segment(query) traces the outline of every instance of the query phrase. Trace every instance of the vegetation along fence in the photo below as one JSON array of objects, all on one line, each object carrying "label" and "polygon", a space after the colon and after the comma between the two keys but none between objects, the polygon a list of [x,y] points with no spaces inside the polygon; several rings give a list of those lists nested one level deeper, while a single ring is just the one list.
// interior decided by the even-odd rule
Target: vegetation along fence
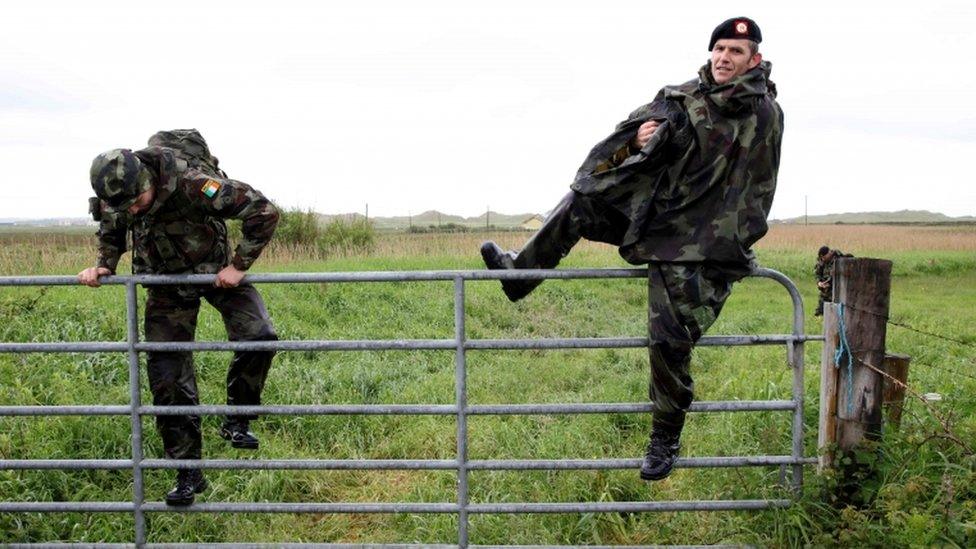
[{"label": "vegetation along fence", "polygon": [[[38,406],[0,406],[0,416],[114,415],[131,417],[131,459],[63,459],[0,460],[0,470],[132,470],[133,480],[132,500],[115,502],[64,502],[0,501],[0,513],[112,512],[133,514],[135,523],[134,540],[137,547],[147,546],[146,513],[440,513],[458,515],[458,547],[468,547],[469,515],[520,513],[591,513],[687,511],[754,510],[789,506],[791,499],[594,502],[541,503],[469,503],[468,485],[469,471],[586,470],[638,469],[639,459],[475,460],[468,459],[469,416],[640,413],[653,412],[653,403],[583,403],[467,405],[466,358],[468,351],[554,349],[638,348],[649,345],[646,337],[623,338],[467,339],[465,328],[465,285],[471,280],[525,279],[598,279],[647,278],[646,269],[588,269],[584,270],[434,271],[258,274],[246,277],[252,283],[340,283],[454,281],[454,339],[368,340],[303,340],[248,342],[139,342],[136,285],[213,284],[213,275],[154,275],[105,277],[102,283],[126,286],[127,334],[126,342],[0,342],[0,353],[122,352],[128,354],[130,405]],[[140,390],[139,353],[150,351],[230,351],[273,350],[287,351],[443,350],[455,352],[455,401],[453,405],[361,405],[161,406],[143,405]],[[143,455],[142,416],[191,414],[212,415],[245,414],[280,415],[438,415],[456,417],[457,446],[455,459],[311,460],[222,460],[214,459],[190,460],[148,459]],[[457,472],[457,496],[454,502],[426,503],[350,503],[218,502],[179,507],[145,501],[143,474],[144,470],[184,468],[274,470],[449,470]],[[789,292],[793,307],[792,333],[776,335],[727,335],[702,337],[699,346],[785,345],[793,376],[791,400],[745,401],[703,401],[692,404],[691,412],[783,411],[792,413],[792,447],[790,455],[770,455],[681,458],[676,466],[696,468],[778,466],[783,479],[792,468],[791,485],[796,494],[802,489],[803,465],[817,462],[816,458],[803,456],[803,342],[823,338],[803,334],[803,307],[797,288],[784,274],[768,269],[758,269],[751,275],[775,280]],[[75,276],[36,276],[32,277],[0,277],[0,286],[77,285]]]}]

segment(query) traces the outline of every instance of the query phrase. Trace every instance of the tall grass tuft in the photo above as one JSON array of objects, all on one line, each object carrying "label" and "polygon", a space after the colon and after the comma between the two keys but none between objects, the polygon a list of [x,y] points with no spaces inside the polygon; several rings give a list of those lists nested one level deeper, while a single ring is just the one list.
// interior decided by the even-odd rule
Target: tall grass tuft
[{"label": "tall grass tuft", "polygon": [[[294,258],[323,259],[338,255],[367,254],[374,249],[376,238],[376,233],[371,222],[361,219],[348,220],[334,219],[324,226],[319,222],[318,215],[311,210],[289,209],[281,209],[281,216],[274,236],[265,255],[283,256],[289,260]],[[240,222],[229,223],[229,232],[232,242],[241,239]]]}]

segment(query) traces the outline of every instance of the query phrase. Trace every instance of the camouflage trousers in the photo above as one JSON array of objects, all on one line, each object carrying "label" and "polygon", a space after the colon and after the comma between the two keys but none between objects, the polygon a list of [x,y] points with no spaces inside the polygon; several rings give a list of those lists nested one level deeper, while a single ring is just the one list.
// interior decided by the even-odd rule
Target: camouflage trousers
[{"label": "camouflage trousers", "polygon": [[[655,404],[655,429],[660,425],[679,429],[684,422],[684,415],[693,400],[693,381],[689,371],[691,353],[694,345],[716,319],[731,291],[732,280],[736,277],[699,263],[654,263],[649,265],[649,315],[648,319],[650,364],[649,396]],[[524,246],[513,259],[515,268],[554,268],[581,238],[617,245],[621,243],[629,223],[624,215],[594,198],[571,192],[562,199],[539,230]],[[535,287],[543,281],[521,281]]]},{"label": "camouflage trousers", "polygon": [[[629,222],[624,215],[595,198],[589,197],[571,190],[550,213],[543,225],[523,247],[514,259],[515,269],[554,268],[582,238],[615,245],[619,245],[624,237]],[[520,283],[534,286],[541,284],[543,280],[525,280]]]},{"label": "camouflage trousers", "polygon": [[[148,288],[145,318],[146,341],[194,341],[200,298],[205,299],[220,312],[230,341],[278,340],[261,296],[253,286],[244,284],[230,289],[196,286],[152,286]],[[147,358],[148,378],[155,405],[194,405],[199,403],[192,352],[149,352]],[[260,405],[260,397],[274,355],[273,351],[234,352],[226,378],[227,405]],[[163,441],[166,457],[173,459],[201,459],[201,432],[199,416],[157,416],[156,422]],[[231,420],[253,419],[253,416],[229,416]]]},{"label": "camouflage trousers", "polygon": [[817,307],[814,314],[822,314],[824,307],[824,303],[832,301],[832,288],[829,284],[826,288],[820,288],[818,285],[818,292],[819,294]]}]

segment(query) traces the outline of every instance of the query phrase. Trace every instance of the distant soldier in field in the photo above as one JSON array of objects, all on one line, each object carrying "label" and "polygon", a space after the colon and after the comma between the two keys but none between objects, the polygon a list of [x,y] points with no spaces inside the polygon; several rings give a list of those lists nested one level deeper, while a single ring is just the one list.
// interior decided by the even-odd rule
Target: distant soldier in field
[{"label": "distant soldier in field", "polygon": [[818,250],[816,263],[814,271],[817,281],[819,296],[818,304],[814,314],[816,316],[822,316],[825,302],[832,302],[832,290],[833,268],[835,259],[841,257],[854,257],[850,254],[846,254],[838,250],[829,248],[829,246],[825,245]]},{"label": "distant soldier in field", "polygon": [[[259,292],[241,280],[273,235],[280,214],[272,203],[249,185],[226,177],[196,130],[178,130],[154,135],[148,148],[136,151],[116,148],[96,156],[89,175],[98,200],[92,199],[93,214],[100,222],[98,264],[78,273],[80,283],[99,287],[99,277],[114,274],[121,255],[127,250],[127,233],[131,233],[133,273],[140,274],[217,274],[213,287],[188,285],[147,286],[145,332],[147,341],[193,341],[201,297],[221,312],[230,341],[277,340],[277,336]],[[147,358],[148,378],[155,405],[195,405],[199,403],[192,352],[149,352]],[[274,355],[273,351],[235,352],[226,378],[228,405],[257,405]],[[201,459],[201,433],[199,416],[160,416],[156,419],[167,457],[173,459]],[[208,485],[199,469],[180,469],[175,486],[166,496],[167,505],[189,505]],[[248,430],[252,416],[227,416],[220,433],[235,448],[257,449],[260,441]],[[224,219],[242,219],[242,238],[234,253],[230,253]]]},{"label": "distant soldier in field", "polygon": [[[714,29],[708,48],[712,56],[693,81],[663,88],[652,102],[637,109],[607,138],[593,148],[577,174],[570,193],[556,206],[540,229],[518,252],[504,251],[493,242],[484,243],[480,252],[489,269],[554,268],[581,238],[618,245],[621,256],[632,264],[649,264],[650,397],[655,405],[651,438],[639,473],[644,480],[659,480],[669,475],[678,455],[685,414],[693,399],[693,382],[689,370],[692,347],[717,317],[735,282],[754,269],[752,245],[764,235],[775,188],[784,116],[775,99],[777,90],[769,78],[771,67],[757,50],[762,37],[758,25],[746,16],[729,19]],[[525,297],[542,281],[504,280],[501,288],[512,302]]]}]

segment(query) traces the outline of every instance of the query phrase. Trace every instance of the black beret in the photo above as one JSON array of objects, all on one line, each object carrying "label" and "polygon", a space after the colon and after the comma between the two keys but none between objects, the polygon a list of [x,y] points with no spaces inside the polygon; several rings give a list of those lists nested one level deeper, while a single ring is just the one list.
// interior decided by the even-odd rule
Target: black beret
[{"label": "black beret", "polygon": [[818,257],[822,257],[826,255],[830,250],[829,246],[823,245],[825,246],[820,247],[818,251]]},{"label": "black beret", "polygon": [[756,23],[751,19],[746,17],[737,17],[726,20],[715,28],[713,32],[709,43],[708,50],[711,51],[718,40],[723,39],[747,39],[757,43],[761,43],[762,37],[760,29]]}]

